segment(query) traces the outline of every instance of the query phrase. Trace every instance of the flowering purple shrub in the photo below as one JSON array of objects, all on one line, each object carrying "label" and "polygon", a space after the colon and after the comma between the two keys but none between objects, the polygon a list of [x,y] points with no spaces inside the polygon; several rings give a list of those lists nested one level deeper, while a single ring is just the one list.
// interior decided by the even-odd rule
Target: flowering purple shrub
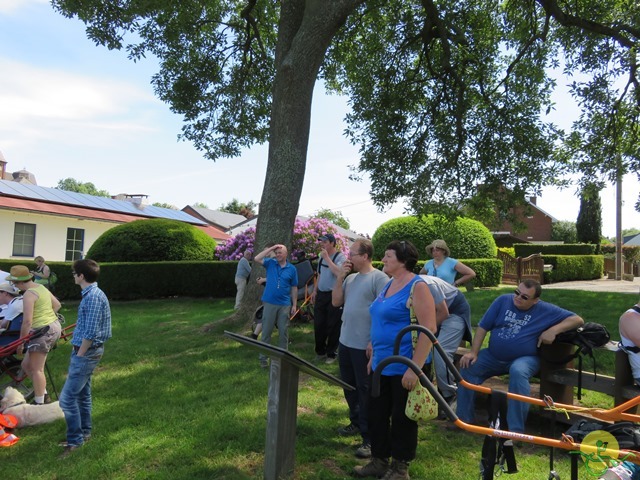
[{"label": "flowering purple shrub", "polygon": [[215,258],[222,260],[237,260],[241,259],[245,251],[245,250],[254,251],[255,231],[255,227],[249,227],[245,231],[226,241],[218,244],[215,251]]},{"label": "flowering purple shrub", "polygon": [[[329,233],[333,234],[336,239],[336,246],[337,250],[346,253],[348,246],[347,239],[338,233],[333,225],[325,219],[319,218],[313,218],[303,221],[296,219],[294,226],[291,252],[291,259],[294,261],[298,260],[302,252],[309,258],[318,256],[320,252],[320,244],[317,238],[323,235]],[[239,260],[246,249],[254,253],[255,227],[249,227],[248,229],[225,242],[221,242],[216,248],[215,253],[216,258],[220,260]]]}]

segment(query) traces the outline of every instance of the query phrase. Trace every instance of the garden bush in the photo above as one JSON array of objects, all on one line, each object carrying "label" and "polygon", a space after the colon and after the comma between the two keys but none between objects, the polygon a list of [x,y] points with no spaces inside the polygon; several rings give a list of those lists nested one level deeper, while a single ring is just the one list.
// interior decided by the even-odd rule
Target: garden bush
[{"label": "garden bush", "polygon": [[602,277],[604,269],[604,258],[600,255],[543,255],[544,263],[553,265],[553,270],[550,272],[545,272],[545,281],[558,282],[576,280],[580,280],[597,279]]},{"label": "garden bush", "polygon": [[[318,238],[323,235],[330,233],[334,235],[336,239],[336,246],[337,250],[346,253],[348,248],[348,242],[336,229],[328,220],[321,218],[313,218],[306,220],[295,219],[291,251],[291,260],[296,261],[303,252],[308,257],[318,256],[320,252],[320,245]],[[218,260],[239,260],[247,249],[253,253],[259,253],[254,251],[255,234],[256,230],[255,227],[250,227],[241,233],[221,244],[216,248],[215,255]]]},{"label": "garden bush", "polygon": [[120,225],[107,231],[97,239],[87,253],[87,257],[99,262],[143,262],[166,261],[181,261],[194,260],[209,261],[213,260],[216,242],[201,230],[189,224],[175,220],[157,219],[144,219]]},{"label": "garden bush", "polygon": [[540,253],[543,255],[593,255],[599,252],[598,251],[599,245],[589,244],[529,244],[517,243],[513,245],[516,257],[527,257],[534,254]]},{"label": "garden bush", "polygon": [[411,216],[392,219],[384,223],[377,229],[372,238],[374,246],[374,258],[381,259],[384,254],[385,247],[393,240],[405,240],[410,241],[417,247],[421,260],[431,259],[429,255],[424,248],[436,239],[444,239],[451,251],[451,257],[456,259],[485,258],[495,258],[497,250],[495,242],[490,231],[478,221],[460,217],[452,222],[443,217],[432,215],[419,217]]},{"label": "garden bush", "polygon": [[[622,254],[626,261],[633,262],[640,262],[640,246],[622,246]],[[601,246],[601,252],[603,255],[614,256],[616,252],[616,244],[605,244]]]}]

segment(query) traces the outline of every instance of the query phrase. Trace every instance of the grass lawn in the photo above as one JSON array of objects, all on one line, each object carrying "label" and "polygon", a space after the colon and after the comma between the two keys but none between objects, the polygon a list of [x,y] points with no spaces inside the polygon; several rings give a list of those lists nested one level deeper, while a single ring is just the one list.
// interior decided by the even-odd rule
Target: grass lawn
[{"label": "grass lawn", "polygon": [[[65,460],[57,459],[62,449],[56,445],[65,435],[65,422],[17,430],[20,443],[0,451],[0,475],[7,479],[262,479],[263,474],[268,372],[260,368],[255,354],[239,344],[223,337],[223,330],[238,331],[239,327],[221,320],[232,311],[232,300],[169,299],[152,301],[116,302],[112,304],[114,338],[106,345],[106,354],[94,377],[94,433],[90,442]],[[336,428],[348,422],[346,405],[340,389],[303,374],[300,379],[295,479],[350,479],[352,467],[361,462],[354,457],[357,439],[337,436]],[[417,460],[409,468],[413,479],[464,480],[477,478],[483,437],[447,429],[448,422],[435,421],[421,427]],[[621,312],[636,301],[637,296],[554,290],[543,293],[543,297],[577,312],[587,320],[606,324],[617,339],[617,319]],[[548,448],[527,446],[516,453],[520,472],[512,478],[525,480],[546,479],[549,471]],[[291,351],[310,361],[314,357],[312,326],[304,324],[291,327]],[[495,296],[513,289],[477,290],[466,295],[472,305],[474,325]],[[70,349],[68,343],[53,351],[49,361],[58,389],[63,385]],[[569,478],[569,454],[560,451],[556,456],[556,469],[564,480]],[[70,324],[74,321],[77,304],[67,303],[63,312]],[[332,374],[338,375],[338,364],[321,366]],[[580,478],[592,478],[582,466]],[[202,327],[213,324],[213,328],[206,332]]]}]

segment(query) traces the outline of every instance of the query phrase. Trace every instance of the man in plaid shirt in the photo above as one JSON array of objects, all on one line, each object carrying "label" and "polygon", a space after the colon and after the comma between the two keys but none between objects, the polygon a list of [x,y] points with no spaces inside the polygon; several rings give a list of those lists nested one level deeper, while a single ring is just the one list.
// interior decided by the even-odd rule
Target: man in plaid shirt
[{"label": "man in plaid shirt", "polygon": [[92,403],[91,390],[91,377],[104,352],[104,344],[111,336],[111,314],[108,299],[96,283],[100,272],[100,266],[94,261],[89,259],[77,260],[73,265],[74,282],[82,288],[82,299],[78,309],[78,318],[71,342],[73,347],[67,379],[60,395],[60,406],[64,413],[67,426],[67,439],[60,445],[64,447],[63,457],[80,447],[91,437],[91,418]]}]

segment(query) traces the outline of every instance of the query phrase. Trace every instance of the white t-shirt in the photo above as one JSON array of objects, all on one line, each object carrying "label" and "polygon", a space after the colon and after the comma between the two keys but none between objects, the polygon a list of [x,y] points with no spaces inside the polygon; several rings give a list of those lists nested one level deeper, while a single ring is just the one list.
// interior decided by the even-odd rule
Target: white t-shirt
[{"label": "white t-shirt", "polygon": [[0,313],[0,319],[7,320],[11,321],[23,313],[23,300],[21,296],[15,298],[8,304],[5,307]]}]

